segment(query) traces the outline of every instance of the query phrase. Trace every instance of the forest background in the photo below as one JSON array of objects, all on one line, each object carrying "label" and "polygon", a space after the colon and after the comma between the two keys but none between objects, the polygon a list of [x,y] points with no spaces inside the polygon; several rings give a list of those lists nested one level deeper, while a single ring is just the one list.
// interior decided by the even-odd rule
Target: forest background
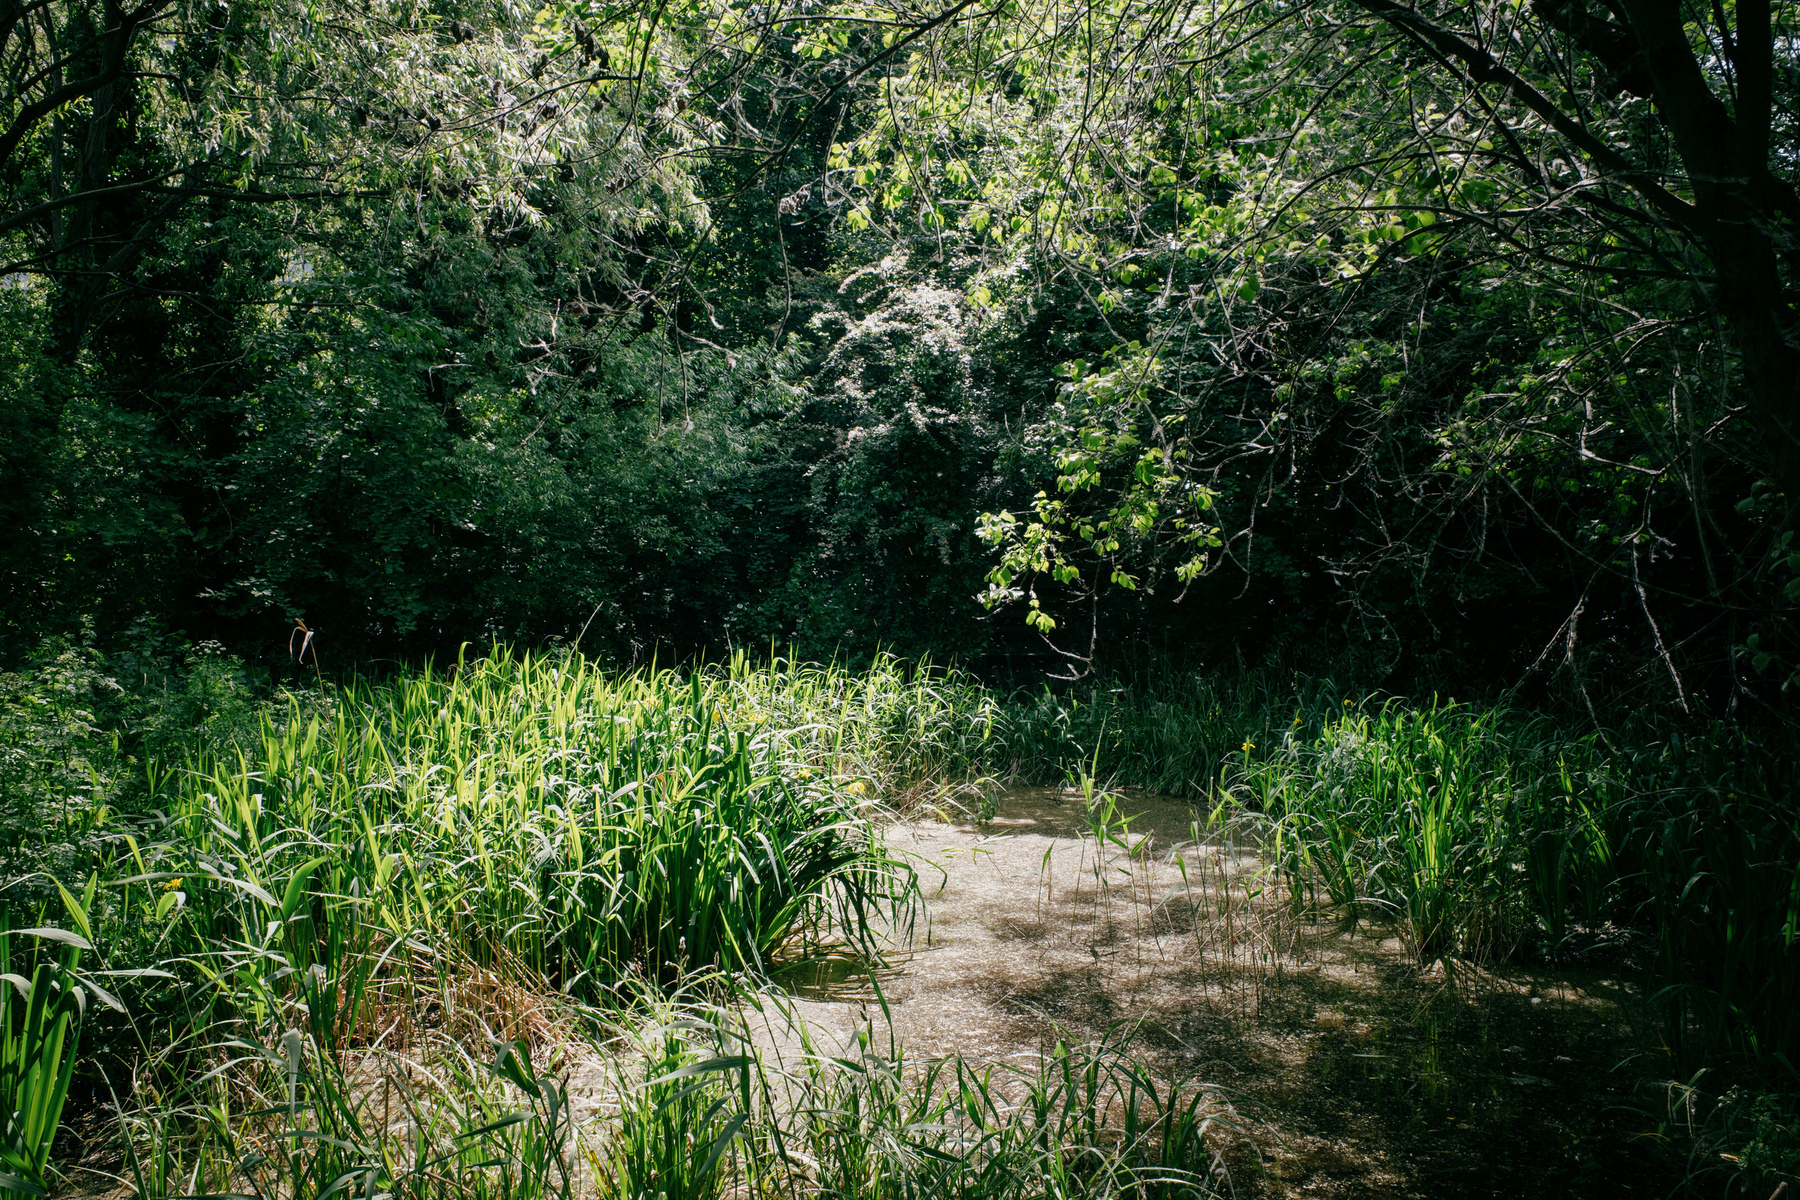
[{"label": "forest background", "polygon": [[215,644],[263,669],[291,659],[294,622],[312,631],[306,668],[453,654],[461,644],[570,642],[620,663],[775,645],[807,655],[930,654],[1016,681],[1144,665],[1283,662],[1390,688],[1500,689],[1711,716],[1781,713],[1796,666],[1794,219],[1794,62],[1786,6],[1541,0],[1515,6],[1025,0],[908,4],[514,3],[14,2],[0,21],[4,270],[0,659],[12,667],[77,642],[160,662]]}]

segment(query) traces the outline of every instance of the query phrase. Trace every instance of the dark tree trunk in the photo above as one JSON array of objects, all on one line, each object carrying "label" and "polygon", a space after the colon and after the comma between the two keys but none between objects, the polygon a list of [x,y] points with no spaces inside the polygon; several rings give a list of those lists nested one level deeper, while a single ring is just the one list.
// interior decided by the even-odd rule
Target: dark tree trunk
[{"label": "dark tree trunk", "polygon": [[1780,224],[1798,214],[1780,212],[1783,189],[1773,177],[1768,162],[1774,50],[1769,0],[1739,0],[1736,35],[1727,44],[1737,86],[1735,114],[1711,89],[1696,58],[1677,0],[1620,0],[1650,79],[1658,111],[1682,160],[1692,198],[1691,233],[1707,252],[1716,273],[1714,300],[1742,355],[1747,411],[1765,444],[1770,474],[1792,501],[1800,501],[1800,333],[1781,275]]}]

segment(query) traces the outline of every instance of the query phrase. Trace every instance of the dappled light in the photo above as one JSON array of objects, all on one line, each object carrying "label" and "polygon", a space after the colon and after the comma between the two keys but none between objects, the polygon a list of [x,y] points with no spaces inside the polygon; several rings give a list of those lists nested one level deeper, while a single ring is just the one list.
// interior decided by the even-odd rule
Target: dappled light
[{"label": "dappled light", "polygon": [[128,1200],[1291,1200],[1310,1197],[1800,1200],[1800,55],[1800,10],[1783,0],[295,0],[0,0],[0,1195]]}]

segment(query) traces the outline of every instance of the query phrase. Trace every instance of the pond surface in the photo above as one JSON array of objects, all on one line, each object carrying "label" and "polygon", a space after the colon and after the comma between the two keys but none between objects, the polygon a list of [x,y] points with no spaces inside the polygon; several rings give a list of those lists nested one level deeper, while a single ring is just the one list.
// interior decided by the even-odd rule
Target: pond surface
[{"label": "pond surface", "polygon": [[1653,1133],[1668,1107],[1633,1019],[1638,999],[1629,976],[1585,969],[1418,970],[1393,930],[1364,923],[1352,934],[1330,916],[1301,917],[1266,882],[1253,837],[1195,838],[1205,814],[1152,794],[1126,793],[1104,851],[1099,854],[1082,796],[1045,788],[1007,792],[987,826],[920,821],[891,828],[890,843],[918,863],[929,907],[912,941],[873,975],[846,962],[807,964],[782,978],[808,1023],[844,1038],[865,1022],[883,1023],[882,1000],[913,1060],[939,1055],[1028,1065],[1056,1038],[1096,1041],[1121,1022],[1136,1023],[1140,1060],[1160,1071],[1191,1076],[1224,1089],[1250,1137],[1229,1152],[1239,1196],[1666,1196],[1680,1183],[1682,1163]]}]

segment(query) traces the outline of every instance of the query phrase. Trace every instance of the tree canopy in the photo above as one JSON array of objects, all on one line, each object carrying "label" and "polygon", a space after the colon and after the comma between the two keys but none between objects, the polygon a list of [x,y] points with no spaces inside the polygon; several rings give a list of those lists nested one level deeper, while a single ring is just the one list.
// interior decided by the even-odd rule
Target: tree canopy
[{"label": "tree canopy", "polygon": [[345,659],[451,651],[462,641],[563,638],[625,657],[782,641],[820,653],[888,648],[1074,677],[1137,653],[1350,656],[1380,678],[1454,678],[1658,698],[1697,714],[1775,702],[1798,677],[1800,434],[1792,10],[1773,3],[1552,0],[1494,6],[1366,0],[1020,0],[548,3],[14,0],[0,14],[6,407],[4,654],[81,625],[273,645],[296,618]]}]

